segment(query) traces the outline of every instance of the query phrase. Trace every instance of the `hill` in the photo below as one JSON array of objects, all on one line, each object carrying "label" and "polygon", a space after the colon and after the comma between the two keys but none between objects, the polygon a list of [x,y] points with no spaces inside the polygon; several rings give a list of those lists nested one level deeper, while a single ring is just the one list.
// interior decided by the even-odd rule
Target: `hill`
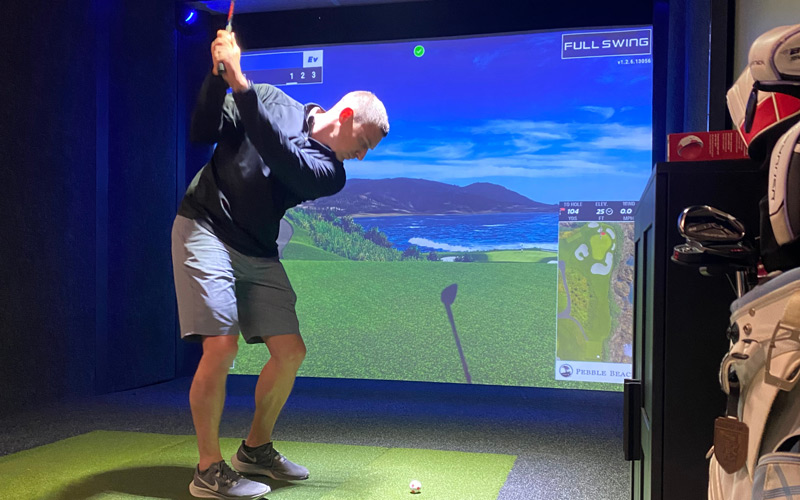
[{"label": "hill", "polygon": [[487,213],[538,212],[554,212],[558,210],[557,205],[548,204],[537,202],[499,185],[488,183],[474,183],[463,187],[422,179],[400,178],[374,180],[364,179],[350,179],[342,191],[333,196],[319,199],[302,205],[319,210],[329,210],[341,215],[362,214],[394,214],[398,215],[415,214],[464,214]]}]

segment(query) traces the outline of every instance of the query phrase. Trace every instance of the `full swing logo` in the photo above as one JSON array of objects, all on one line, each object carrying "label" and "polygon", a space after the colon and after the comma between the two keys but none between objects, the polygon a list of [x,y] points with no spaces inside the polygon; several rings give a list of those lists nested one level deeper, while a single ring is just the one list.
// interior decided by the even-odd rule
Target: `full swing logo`
[{"label": "full swing logo", "polygon": [[561,59],[596,57],[642,55],[650,55],[652,51],[652,29],[638,29],[631,30],[562,34]]}]

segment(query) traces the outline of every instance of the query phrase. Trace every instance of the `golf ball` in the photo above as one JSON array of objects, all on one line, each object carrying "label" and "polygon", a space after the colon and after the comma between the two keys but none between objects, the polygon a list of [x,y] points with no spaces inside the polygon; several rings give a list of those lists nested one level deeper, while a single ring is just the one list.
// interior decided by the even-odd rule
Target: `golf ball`
[{"label": "golf ball", "polygon": [[409,485],[409,487],[412,493],[419,493],[421,490],[421,485],[420,481],[416,480],[412,480]]}]

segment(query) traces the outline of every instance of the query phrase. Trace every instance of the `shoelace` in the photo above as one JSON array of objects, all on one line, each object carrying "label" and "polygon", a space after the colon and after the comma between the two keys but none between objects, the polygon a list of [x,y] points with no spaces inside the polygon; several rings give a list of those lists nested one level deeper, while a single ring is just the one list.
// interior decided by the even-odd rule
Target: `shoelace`
[{"label": "shoelace", "polygon": [[277,462],[282,463],[286,461],[285,457],[271,446],[259,451],[255,451],[254,455],[259,461],[263,459],[271,463]]},{"label": "shoelace", "polygon": [[286,459],[283,455],[273,448],[272,447],[266,455],[266,458],[274,463],[275,462],[283,463]]},{"label": "shoelace", "polygon": [[219,468],[216,472],[216,476],[224,481],[227,485],[231,485],[235,486],[242,477],[235,471],[226,463],[222,462]]},{"label": "shoelace", "polygon": [[266,449],[267,450],[262,451],[264,458],[269,461],[274,461],[276,460],[280,462],[284,461],[285,459],[282,454],[281,454],[271,446]]}]

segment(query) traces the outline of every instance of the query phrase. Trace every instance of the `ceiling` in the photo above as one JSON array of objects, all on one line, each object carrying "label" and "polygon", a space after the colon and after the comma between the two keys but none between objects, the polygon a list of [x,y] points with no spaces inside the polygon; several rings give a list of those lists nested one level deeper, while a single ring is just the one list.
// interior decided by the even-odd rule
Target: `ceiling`
[{"label": "ceiling", "polygon": [[[373,4],[398,3],[416,1],[431,1],[429,0],[237,0],[235,4],[235,13],[249,13],[288,10],[296,10],[316,8],[327,8]],[[227,14],[230,4],[230,0],[188,0],[186,4],[198,10],[204,10],[216,14]]]}]

